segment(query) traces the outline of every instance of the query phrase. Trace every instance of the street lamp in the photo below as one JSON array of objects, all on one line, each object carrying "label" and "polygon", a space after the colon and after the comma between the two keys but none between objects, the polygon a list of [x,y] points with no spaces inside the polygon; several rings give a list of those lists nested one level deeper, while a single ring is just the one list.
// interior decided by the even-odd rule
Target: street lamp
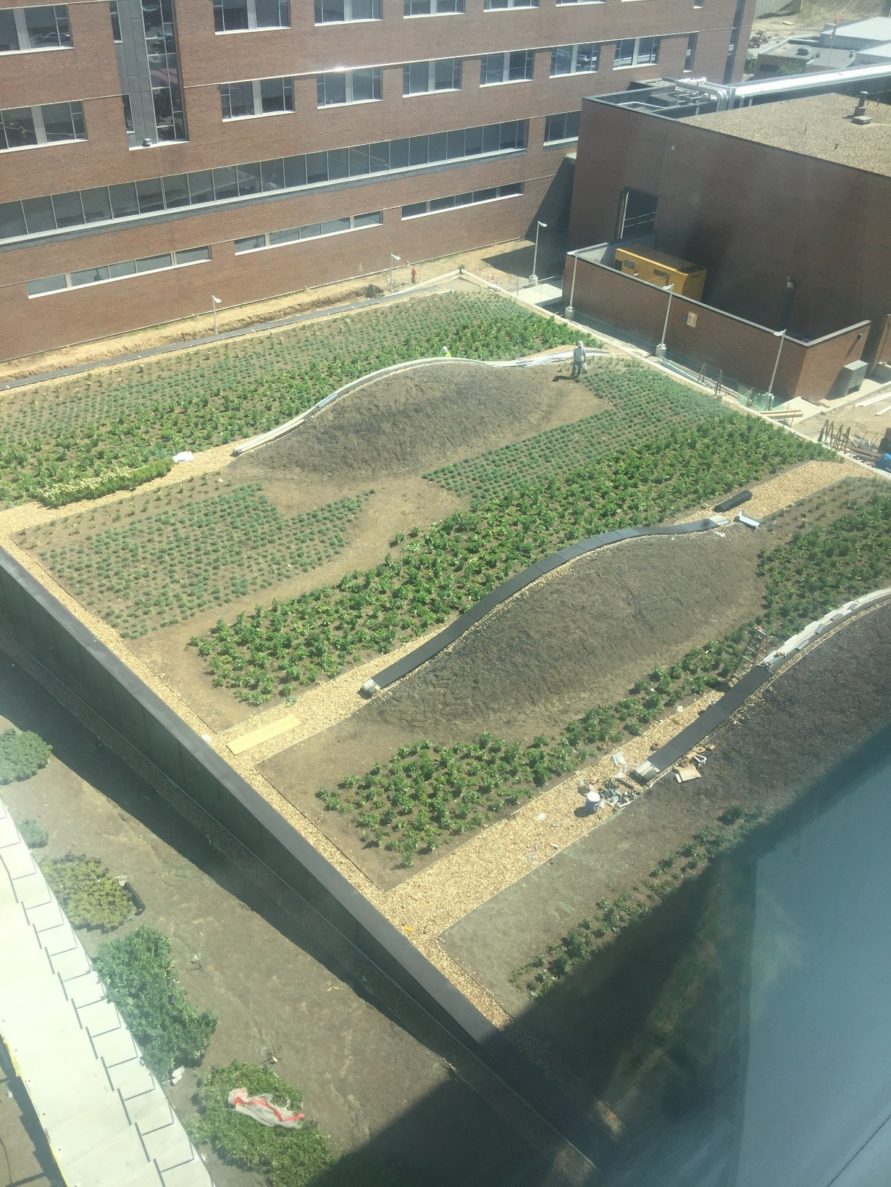
[{"label": "street lamp", "polygon": [[532,272],[529,278],[529,284],[534,285],[538,284],[537,267],[537,258],[539,242],[539,233],[542,228],[547,229],[548,224],[537,219],[536,228],[534,250]]},{"label": "street lamp", "polygon": [[672,283],[663,287],[663,291],[668,291],[668,299],[665,317],[663,325],[661,339],[656,348],[656,355],[661,358],[665,357],[667,353],[667,347],[666,340],[674,291],[674,284]]},{"label": "street lamp", "polygon": [[389,288],[392,292],[394,288],[394,277],[393,275],[394,265],[401,262],[401,256],[390,252],[389,281]]},{"label": "street lamp", "polygon": [[569,317],[574,316],[574,291],[575,287],[578,258],[578,254],[573,253],[573,268],[569,301],[565,309],[565,314]]},{"label": "street lamp", "polygon": [[768,410],[772,409],[773,401],[773,388],[777,373],[783,346],[786,339],[787,330],[784,327],[782,330],[773,332],[779,339],[779,343],[767,391],[768,403]]},{"label": "street lamp", "polygon": [[214,331],[215,337],[218,333],[217,306],[223,303],[221,298],[212,295],[212,308]]}]

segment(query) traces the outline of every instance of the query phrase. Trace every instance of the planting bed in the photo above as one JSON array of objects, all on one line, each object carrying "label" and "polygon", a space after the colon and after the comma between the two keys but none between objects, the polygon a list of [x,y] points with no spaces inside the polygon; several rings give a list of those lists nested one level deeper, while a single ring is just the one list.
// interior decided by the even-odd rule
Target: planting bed
[{"label": "planting bed", "polygon": [[498,295],[460,284],[457,291],[437,293],[370,309],[360,314],[319,321],[264,336],[246,336],[197,351],[42,385],[5,397],[0,406],[0,506],[19,502],[59,483],[118,472],[118,486],[126,487],[126,472],[184,450],[198,450],[243,438],[283,423],[349,381],[401,360],[438,356],[447,344],[455,357],[510,359],[566,343],[566,328]]}]

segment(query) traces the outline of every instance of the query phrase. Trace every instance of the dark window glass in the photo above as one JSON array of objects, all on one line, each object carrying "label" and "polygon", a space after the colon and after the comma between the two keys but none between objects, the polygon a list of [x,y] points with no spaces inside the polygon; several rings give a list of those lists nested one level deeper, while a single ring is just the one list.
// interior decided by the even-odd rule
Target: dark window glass
[{"label": "dark window glass", "polygon": [[319,106],[341,104],[347,101],[346,73],[330,73],[319,76],[317,82],[317,101]]},{"label": "dark window glass", "polygon": [[248,251],[260,249],[266,246],[265,236],[261,235],[257,236],[251,236],[238,239],[234,241],[234,249],[236,254]]},{"label": "dark window glass", "polygon": [[402,218],[410,218],[425,214],[427,211],[425,202],[420,202],[407,205],[402,207]]},{"label": "dark window glass", "polygon": [[27,225],[27,233],[32,234],[44,231],[55,229],[57,225],[51,198],[46,197],[42,198],[27,199],[22,204]]},{"label": "dark window glass", "polygon": [[73,110],[75,106],[81,110],[81,122],[82,120],[82,110],[80,104],[61,103],[45,105],[42,110],[45,134],[48,142],[70,140],[76,137],[77,133],[73,116]]},{"label": "dark window glass", "polygon": [[272,79],[260,81],[261,102],[261,108],[264,113],[294,110],[293,83],[292,79]]},{"label": "dark window glass", "polygon": [[10,149],[36,145],[38,141],[33,116],[31,108],[8,109],[0,113],[4,134],[2,147]]},{"label": "dark window glass", "polygon": [[483,135],[482,150],[485,153],[496,152],[501,149],[502,128],[498,125],[485,126],[482,130]]},{"label": "dark window glass", "polygon": [[27,282],[26,289],[29,296],[35,296],[44,293],[53,292],[63,290],[67,287],[67,277],[63,274],[41,278],[37,280]]},{"label": "dark window glass", "polygon": [[75,271],[70,274],[70,278],[72,287],[100,282],[109,279],[109,272],[107,266],[99,266],[97,267]]},{"label": "dark window glass", "polygon": [[351,225],[350,219],[346,217],[326,221],[321,224],[321,231],[324,235],[339,233],[350,229]]},{"label": "dark window glass", "polygon": [[434,133],[427,137],[428,147],[428,159],[430,163],[447,159],[448,141],[447,133]]},{"label": "dark window glass", "polygon": [[399,139],[390,142],[390,169],[397,169],[407,167],[409,163],[409,147],[410,141],[407,139]]},{"label": "dark window glass", "polygon": [[256,10],[257,27],[287,27],[290,23],[290,11],[289,0],[255,0]]},{"label": "dark window glass", "polygon": [[409,138],[409,165],[420,165],[428,163],[428,144],[426,136]]},{"label": "dark window glass", "polygon": [[349,149],[329,150],[327,154],[328,168],[328,180],[334,180],[341,179],[349,176]]},{"label": "dark window glass", "polygon": [[618,66],[629,65],[633,62],[635,43],[633,39],[626,39],[617,41],[615,50],[614,65]]},{"label": "dark window glass", "polygon": [[328,155],[324,152],[306,154],[306,163],[307,183],[312,184],[327,181],[328,177],[327,156]]},{"label": "dark window glass", "polygon": [[109,193],[107,187],[98,187],[81,192],[85,221],[89,223],[111,219],[112,211]]},{"label": "dark window glass", "polygon": [[20,202],[0,203],[0,238],[11,238],[26,234],[26,228],[24,216]]},{"label": "dark window glass", "polygon": [[285,187],[284,162],[280,159],[269,160],[261,163],[261,183],[263,191],[279,190]]},{"label": "dark window glass", "polygon": [[281,245],[298,241],[300,237],[300,228],[290,228],[276,231],[269,232],[269,246]]},{"label": "dark window glass", "polygon": [[353,147],[349,149],[349,174],[351,177],[367,175],[371,170],[370,164],[369,149],[367,145]]},{"label": "dark window glass", "polygon": [[210,170],[189,172],[188,179],[190,200],[192,204],[214,201],[214,193],[213,176]]},{"label": "dark window glass", "polygon": [[284,159],[285,172],[285,182],[287,187],[294,187],[306,185],[306,161],[303,155],[289,157]]},{"label": "dark window glass", "polygon": [[345,4],[346,0],[315,0],[315,23],[337,22],[341,22],[345,20]]},{"label": "dark window glass", "polygon": [[247,0],[214,0],[214,18],[215,28],[218,32],[244,29],[248,28],[248,17]]},{"label": "dark window glass", "polygon": [[136,193],[135,185],[131,183],[124,183],[108,187],[115,219],[138,213],[139,208]]},{"label": "dark window glass", "polygon": [[426,93],[429,89],[429,62],[417,62],[405,65],[403,72],[403,93],[407,95],[421,93]]},{"label": "dark window glass", "polygon": [[465,156],[465,129],[447,133],[447,159],[457,159]]},{"label": "dark window glass", "polygon": [[434,86],[435,90],[452,89],[460,88],[461,66],[460,60],[455,59],[446,59],[434,62],[433,72],[434,76]]},{"label": "dark window glass", "polygon": [[112,264],[108,266],[109,279],[120,278],[136,274],[136,261],[131,260],[129,261],[124,261]]},{"label": "dark window glass", "polygon": [[432,199],[429,203],[429,208],[430,212],[435,212],[455,207],[455,196]]},{"label": "dark window glass", "polygon": [[181,174],[168,177],[163,180],[164,200],[164,207],[171,208],[189,205],[189,195],[188,178],[186,174]]},{"label": "dark window glass", "polygon": [[60,227],[78,225],[84,223],[84,215],[79,191],[74,191],[52,196],[52,200],[57,224]]},{"label": "dark window glass", "polygon": [[483,128],[479,127],[465,130],[465,155],[468,156],[480,154],[482,151]]},{"label": "dark window glass", "polygon": [[25,9],[25,20],[30,48],[43,48],[57,46],[70,46],[71,40],[67,11],[65,6],[40,6]]},{"label": "dark window glass", "polygon": [[235,167],[221,167],[213,170],[213,180],[216,200],[218,200],[237,196],[237,179]]},{"label": "dark window glass", "polygon": [[13,52],[20,49],[14,14],[11,10],[0,10],[0,52]]},{"label": "dark window glass", "polygon": [[164,207],[162,186],[160,177],[136,182],[136,189],[140,213],[146,213],[160,210]]},{"label": "dark window glass", "polygon": [[175,261],[178,266],[199,262],[208,261],[211,257],[211,253],[209,247],[199,247],[195,248],[182,250],[175,252]]},{"label": "dark window glass", "polygon": [[110,0],[110,13],[113,36],[113,40],[118,43],[122,41],[118,7],[116,0]]},{"label": "dark window glass", "polygon": [[354,216],[353,225],[358,228],[367,226],[382,225],[382,216],[381,212],[373,212],[365,214]]},{"label": "dark window glass", "polygon": [[321,225],[317,223],[315,224],[309,224],[300,228],[300,236],[301,240],[317,237],[321,234]]},{"label": "dark window glass", "polygon": [[134,129],[131,104],[129,93],[122,95],[122,101],[125,129],[128,132],[132,133]]},{"label": "dark window glass", "polygon": [[135,261],[137,273],[141,273],[165,269],[170,267],[172,263],[170,254],[165,253],[158,255],[142,258]]},{"label": "dark window glass", "polygon": [[241,165],[237,167],[238,192],[240,196],[253,194],[260,191],[260,166],[258,162],[253,164]]},{"label": "dark window glass", "polygon": [[223,119],[228,119],[249,116],[254,114],[254,104],[253,87],[251,82],[225,84],[220,87]]},{"label": "dark window glass", "polygon": [[371,173],[382,171],[387,171],[391,166],[391,147],[389,143],[384,142],[382,143],[369,145],[369,165]]}]

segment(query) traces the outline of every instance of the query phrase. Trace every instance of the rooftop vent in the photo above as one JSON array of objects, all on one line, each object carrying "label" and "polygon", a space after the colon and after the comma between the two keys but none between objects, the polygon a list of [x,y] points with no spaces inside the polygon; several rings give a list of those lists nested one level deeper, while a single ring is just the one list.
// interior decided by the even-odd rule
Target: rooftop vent
[{"label": "rooftop vent", "polygon": [[867,125],[871,123],[871,118],[866,113],[866,106],[868,95],[867,91],[860,91],[858,101],[852,116],[852,122],[859,125]]}]

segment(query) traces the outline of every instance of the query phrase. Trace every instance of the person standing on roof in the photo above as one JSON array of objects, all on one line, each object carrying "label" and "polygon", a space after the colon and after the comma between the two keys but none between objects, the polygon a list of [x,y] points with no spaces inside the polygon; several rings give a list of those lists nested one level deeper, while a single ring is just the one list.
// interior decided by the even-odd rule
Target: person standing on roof
[{"label": "person standing on roof", "polygon": [[572,360],[571,379],[578,380],[585,368],[586,360],[586,352],[583,343],[579,341],[573,351]]}]

